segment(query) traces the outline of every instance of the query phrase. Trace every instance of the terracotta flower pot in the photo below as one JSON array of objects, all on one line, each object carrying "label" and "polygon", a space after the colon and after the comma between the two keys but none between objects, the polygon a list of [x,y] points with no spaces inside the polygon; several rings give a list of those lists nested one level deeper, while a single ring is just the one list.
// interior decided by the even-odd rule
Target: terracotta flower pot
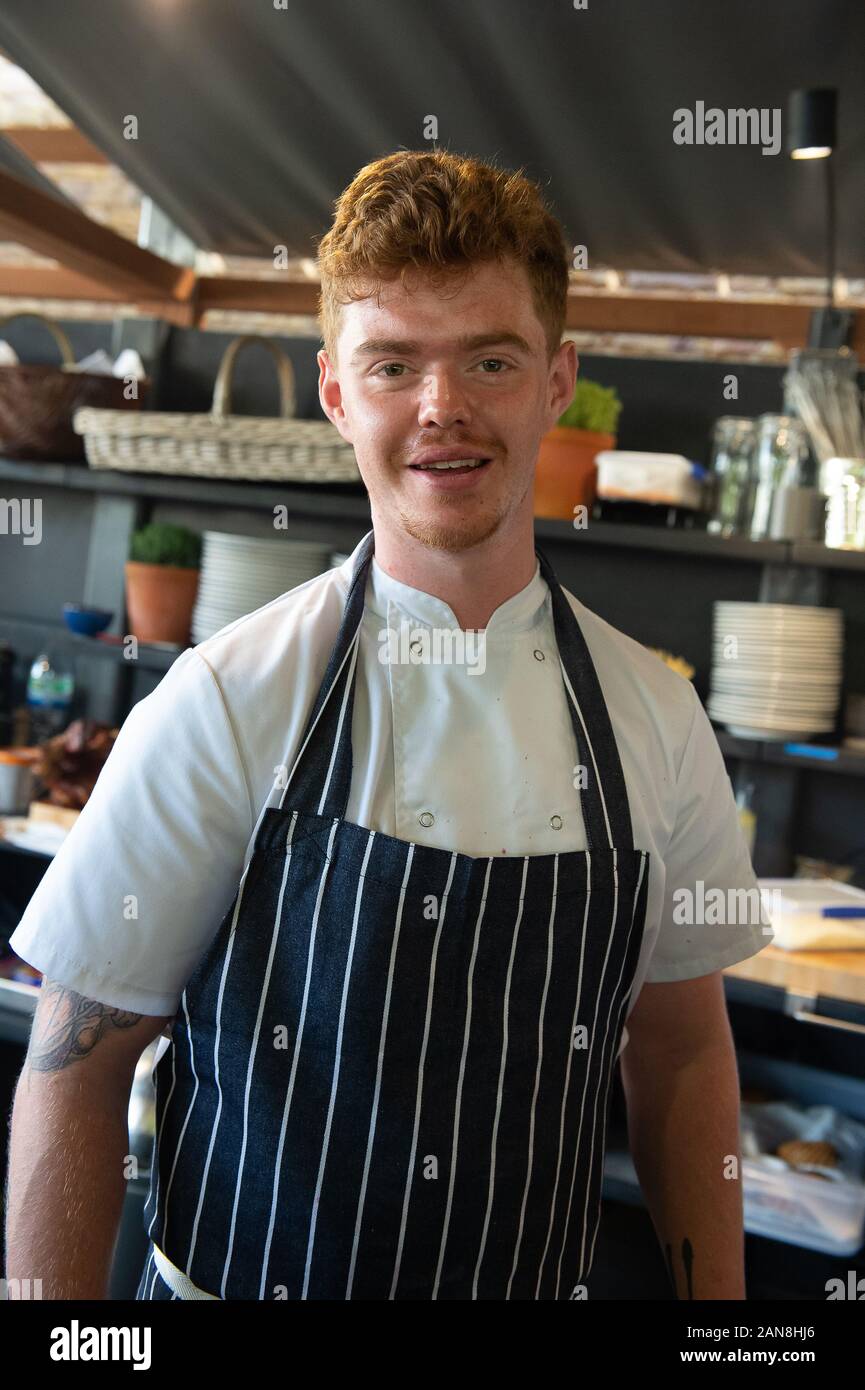
[{"label": "terracotta flower pot", "polygon": [[127,561],[125,566],[127,609],[131,632],[142,642],[166,642],[184,645],[189,641],[192,614],[196,598],[200,573],[199,569]]},{"label": "terracotta flower pot", "polygon": [[590,511],[596,495],[597,469],[595,458],[600,451],[615,448],[616,436],[608,434],[555,426],[541,440],[535,476],[534,516],[574,520],[574,507],[583,504]]}]

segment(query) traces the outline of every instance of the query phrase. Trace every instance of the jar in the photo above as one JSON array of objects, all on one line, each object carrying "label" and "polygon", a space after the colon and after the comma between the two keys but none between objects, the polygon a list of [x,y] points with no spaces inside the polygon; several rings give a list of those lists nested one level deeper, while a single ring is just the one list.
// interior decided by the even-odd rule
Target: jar
[{"label": "jar", "polygon": [[751,468],[755,436],[755,421],[745,417],[723,416],[716,421],[713,433],[710,472],[712,493],[711,516],[707,524],[707,531],[727,536],[741,533],[745,519],[750,515]]},{"label": "jar", "polygon": [[820,472],[820,487],[826,498],[825,543],[828,547],[846,549],[865,549],[865,458],[830,458],[822,464]]},{"label": "jar", "polygon": [[808,487],[812,481],[812,471],[809,467],[810,453],[807,433],[801,421],[791,416],[764,414],[756,421],[753,503],[749,520],[749,534],[752,539],[766,539],[771,535],[772,515],[776,498],[781,489]]}]

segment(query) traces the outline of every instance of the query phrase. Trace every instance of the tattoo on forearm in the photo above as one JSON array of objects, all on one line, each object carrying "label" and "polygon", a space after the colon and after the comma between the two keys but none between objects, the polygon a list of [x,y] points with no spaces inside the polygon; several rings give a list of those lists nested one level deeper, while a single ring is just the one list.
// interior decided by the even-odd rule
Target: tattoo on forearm
[{"label": "tattoo on forearm", "polygon": [[694,1295],[693,1290],[692,1271],[693,1267],[693,1248],[688,1238],[684,1238],[682,1248],[682,1255],[686,1278],[687,1296],[688,1300],[693,1300]]},{"label": "tattoo on forearm", "polygon": [[[693,1247],[689,1239],[685,1237],[682,1242],[682,1260],[685,1272],[686,1298],[693,1301],[693,1281],[692,1277],[694,1254]],[[671,1247],[667,1242],[664,1247],[667,1266],[674,1293],[678,1299],[678,1290],[673,1263]]]},{"label": "tattoo on forearm", "polygon": [[141,1020],[142,1015],[97,1002],[47,979],[43,984],[27,1055],[28,1065],[35,1071],[55,1072],[88,1055],[110,1028],[123,1029],[132,1027]]}]

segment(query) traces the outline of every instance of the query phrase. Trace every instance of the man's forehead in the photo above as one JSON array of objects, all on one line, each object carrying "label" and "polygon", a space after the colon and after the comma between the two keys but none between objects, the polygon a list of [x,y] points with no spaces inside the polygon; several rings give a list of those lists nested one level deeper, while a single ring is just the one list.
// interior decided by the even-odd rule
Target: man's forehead
[{"label": "man's forehead", "polygon": [[507,268],[499,266],[489,275],[485,264],[477,275],[454,287],[431,283],[428,276],[405,287],[398,280],[371,289],[369,295],[340,307],[339,356],[364,356],[374,350],[395,351],[409,347],[464,348],[507,342],[518,350],[533,351],[543,339],[543,330],[536,318],[527,277],[524,284]]}]

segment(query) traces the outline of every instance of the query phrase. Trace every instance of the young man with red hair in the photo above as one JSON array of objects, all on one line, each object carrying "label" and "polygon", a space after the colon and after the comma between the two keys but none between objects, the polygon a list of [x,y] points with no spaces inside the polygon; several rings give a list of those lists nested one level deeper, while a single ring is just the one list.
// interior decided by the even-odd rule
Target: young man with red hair
[{"label": "young man with red hair", "polygon": [[[438,151],[395,153],[362,169],[340,198],[321,247],[321,406],[356,454],[374,523],[343,565],[287,593],[182,655],[156,691],[132,711],[84,813],[31,903],[11,943],[47,976],[14,1112],[8,1273],[49,1275],[50,1297],[103,1296],[122,1191],[123,1121],[131,1071],[143,1047],[174,1020],[157,1069],[156,1152],[146,1218],[150,1244],[139,1299],[566,1299],[584,1297],[596,1242],[612,1077],[620,1057],[634,1161],[679,1298],[744,1298],[737,1072],[720,971],[772,938],[763,920],[684,925],[672,907],[680,891],[757,889],[721,754],[694,687],[563,589],[534,539],[533,478],[540,440],[572,400],[578,359],[563,335],[569,264],[562,230],[530,180],[472,159]],[[381,659],[383,635],[408,622],[421,646],[436,634],[483,637],[483,671],[454,660]],[[69,1147],[63,1175],[45,1179],[37,1210],[24,1200],[30,1173],[60,1141]],[[74,1173],[78,1208],[64,1213],[61,1199]],[[119,909],[130,893],[140,907],[132,922]]]}]

